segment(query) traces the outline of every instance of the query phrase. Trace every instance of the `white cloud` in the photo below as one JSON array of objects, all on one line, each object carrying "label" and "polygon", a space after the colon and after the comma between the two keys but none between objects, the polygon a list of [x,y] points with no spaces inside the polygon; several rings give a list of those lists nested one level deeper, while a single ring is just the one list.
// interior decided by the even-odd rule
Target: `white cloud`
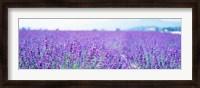
[{"label": "white cloud", "polygon": [[[138,23],[137,22],[142,19],[20,19],[19,22],[19,28],[25,27],[26,28],[30,27],[32,29],[43,29],[54,30],[58,28],[58,29],[63,30],[90,30],[95,29],[102,30],[100,29],[109,30],[115,30],[117,28],[124,29],[131,28],[135,26],[140,26],[136,24]],[[179,22],[181,20],[179,19],[161,19],[165,21],[169,21],[173,22],[175,21]]]},{"label": "white cloud", "polygon": [[160,20],[171,22],[181,22],[181,19],[162,19]]}]

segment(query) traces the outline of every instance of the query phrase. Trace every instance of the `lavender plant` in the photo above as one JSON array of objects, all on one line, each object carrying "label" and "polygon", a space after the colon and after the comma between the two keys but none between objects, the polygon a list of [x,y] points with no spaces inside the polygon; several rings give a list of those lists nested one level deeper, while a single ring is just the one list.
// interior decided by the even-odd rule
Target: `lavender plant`
[{"label": "lavender plant", "polygon": [[19,30],[19,69],[181,69],[181,35],[177,34],[165,33],[156,32],[128,31],[66,31],[30,30]]}]

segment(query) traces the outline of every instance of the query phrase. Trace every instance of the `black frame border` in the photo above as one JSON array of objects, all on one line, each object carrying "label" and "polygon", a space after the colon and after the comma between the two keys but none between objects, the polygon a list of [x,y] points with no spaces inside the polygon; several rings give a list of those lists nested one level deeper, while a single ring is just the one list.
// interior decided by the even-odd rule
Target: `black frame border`
[{"label": "black frame border", "polygon": [[[196,0],[83,0],[85,1],[77,0],[53,0],[31,0],[27,1],[23,0],[4,0],[0,3],[1,5],[1,10],[0,8],[1,16],[1,22],[0,26],[1,28],[0,33],[1,37],[0,52],[1,50],[0,69],[0,75],[1,73],[0,80],[0,87],[5,88],[28,88],[26,87],[35,88],[35,87],[39,88],[48,87],[46,88],[59,87],[94,87],[98,88],[101,87],[112,87],[117,88],[119,87],[130,88],[134,87],[139,88],[144,88],[148,87],[153,88],[161,88],[159,87],[168,88],[200,88],[200,59],[199,61],[200,55],[199,56],[200,50],[200,40],[198,36],[199,34],[200,36],[200,30],[198,29],[200,26],[200,17],[199,19],[200,11],[200,1]],[[56,8],[192,8],[192,43],[192,57],[193,61],[192,66],[192,80],[176,80],[172,81],[168,80],[161,80],[163,81],[155,80],[148,81],[142,80],[135,80],[131,81],[125,80],[116,81],[110,80],[103,81],[99,80],[95,80],[91,81],[87,80],[82,81],[78,80],[74,81],[64,80],[66,81],[56,80],[52,81],[38,80],[40,81],[29,80],[25,81],[19,80],[13,81],[15,80],[8,80],[8,8],[51,8],[49,7]]]}]

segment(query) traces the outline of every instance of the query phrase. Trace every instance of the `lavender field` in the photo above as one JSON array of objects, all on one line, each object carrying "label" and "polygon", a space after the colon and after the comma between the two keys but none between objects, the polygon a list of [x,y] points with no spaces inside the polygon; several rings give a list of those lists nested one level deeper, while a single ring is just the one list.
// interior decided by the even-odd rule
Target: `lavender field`
[{"label": "lavender field", "polygon": [[146,32],[140,31],[67,31],[51,30],[53,31],[47,30],[19,30],[19,69],[181,69],[181,35],[177,34],[165,33],[149,31],[144,31]]}]

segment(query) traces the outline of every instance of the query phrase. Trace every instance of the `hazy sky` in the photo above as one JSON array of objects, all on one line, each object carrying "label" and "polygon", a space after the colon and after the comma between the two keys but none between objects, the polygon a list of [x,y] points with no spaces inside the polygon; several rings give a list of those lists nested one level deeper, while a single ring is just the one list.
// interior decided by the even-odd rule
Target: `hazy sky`
[{"label": "hazy sky", "polygon": [[43,29],[54,30],[58,28],[60,30],[91,30],[95,29],[100,30],[104,29],[105,30],[115,30],[116,28],[120,28],[121,30],[130,28],[138,26],[146,25],[150,24],[150,27],[153,24],[161,25],[160,23],[165,26],[165,22],[167,24],[181,23],[181,19],[19,19],[19,28],[21,29],[22,27],[29,28],[33,30],[38,29]]}]

